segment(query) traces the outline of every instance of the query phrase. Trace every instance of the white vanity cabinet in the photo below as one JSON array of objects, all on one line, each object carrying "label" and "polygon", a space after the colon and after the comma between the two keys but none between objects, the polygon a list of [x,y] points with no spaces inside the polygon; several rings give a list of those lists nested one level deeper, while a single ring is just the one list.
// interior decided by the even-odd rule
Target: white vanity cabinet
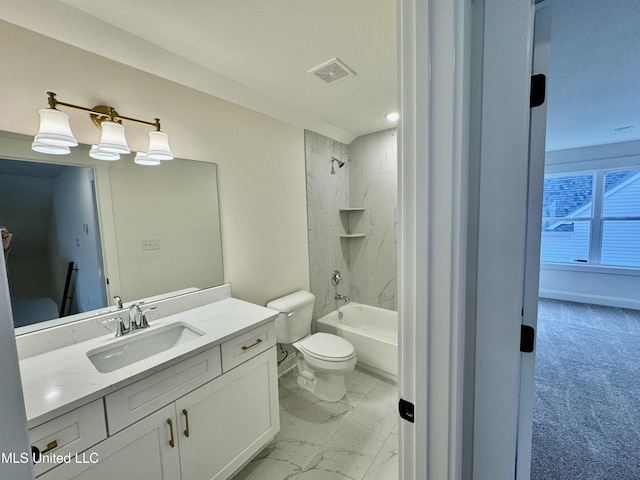
[{"label": "white vanity cabinet", "polygon": [[73,461],[59,466],[39,477],[38,480],[106,480],[121,479],[144,480],[180,480],[180,461],[177,445],[173,448],[169,445],[171,432],[167,420],[172,419],[175,433],[175,412],[174,405],[168,405],[102,442],[80,455],[81,462]]},{"label": "white vanity cabinet", "polygon": [[182,470],[182,479],[226,479],[268,443],[279,430],[279,416],[275,346],[264,352],[177,401],[176,408],[179,418],[180,463]]},{"label": "white vanity cabinet", "polygon": [[115,478],[142,480],[220,480],[229,478],[272,439],[279,430],[279,414],[275,341],[275,325],[272,321],[156,373],[104,397],[109,437],[85,452],[86,463],[73,462],[61,464],[37,478],[41,480],[111,480]]}]

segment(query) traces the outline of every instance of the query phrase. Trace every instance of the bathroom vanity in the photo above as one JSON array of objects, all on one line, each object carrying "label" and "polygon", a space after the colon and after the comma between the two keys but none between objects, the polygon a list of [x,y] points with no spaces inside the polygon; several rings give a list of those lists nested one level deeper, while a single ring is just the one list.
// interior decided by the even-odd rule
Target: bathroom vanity
[{"label": "bathroom vanity", "polygon": [[128,310],[111,311],[83,321],[17,337],[30,440],[42,455],[34,467],[35,475],[41,480],[64,479],[110,480],[114,478],[147,479],[227,479],[265,446],[279,430],[275,326],[276,311],[231,298],[229,285],[224,285],[142,305],[144,309],[156,307],[146,313],[151,327],[115,337],[116,317],[127,317]]}]

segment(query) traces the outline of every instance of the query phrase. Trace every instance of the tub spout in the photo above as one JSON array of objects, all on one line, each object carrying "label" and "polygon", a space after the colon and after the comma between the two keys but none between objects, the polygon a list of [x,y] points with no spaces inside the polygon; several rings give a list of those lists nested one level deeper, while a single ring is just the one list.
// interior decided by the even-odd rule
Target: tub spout
[{"label": "tub spout", "polygon": [[336,293],[335,297],[333,297],[337,300],[344,300],[345,302],[345,304],[350,302],[350,301],[349,297],[339,294]]}]

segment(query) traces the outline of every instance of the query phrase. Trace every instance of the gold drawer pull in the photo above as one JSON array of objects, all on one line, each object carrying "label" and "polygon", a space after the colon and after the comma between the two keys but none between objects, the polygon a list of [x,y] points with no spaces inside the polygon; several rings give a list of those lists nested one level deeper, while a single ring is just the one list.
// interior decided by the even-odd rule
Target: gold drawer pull
[{"label": "gold drawer pull", "polygon": [[189,437],[189,422],[188,411],[185,409],[183,409],[182,412],[185,417],[185,422],[186,428],[184,431],[184,435],[187,437]]},{"label": "gold drawer pull", "polygon": [[246,346],[242,346],[242,350],[245,351],[250,349],[260,344],[263,340],[260,338],[258,338],[253,344]]},{"label": "gold drawer pull", "polygon": [[40,452],[41,454],[45,454],[54,449],[58,447],[57,440],[56,440],[53,441],[48,443],[46,449],[45,449]]},{"label": "gold drawer pull", "polygon": [[175,447],[174,436],[173,427],[173,423],[171,419],[167,419],[167,422],[170,427],[170,439],[169,443],[172,449],[173,448]]}]

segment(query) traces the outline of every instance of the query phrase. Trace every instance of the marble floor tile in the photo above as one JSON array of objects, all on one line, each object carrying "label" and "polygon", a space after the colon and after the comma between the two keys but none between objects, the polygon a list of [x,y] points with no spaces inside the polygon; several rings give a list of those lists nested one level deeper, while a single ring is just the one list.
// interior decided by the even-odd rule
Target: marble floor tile
[{"label": "marble floor tile", "polygon": [[281,430],[275,438],[263,451],[235,476],[233,480],[327,480],[338,479],[361,480],[397,480],[398,437],[397,432],[397,386],[357,368],[346,376],[347,395],[338,402],[324,402],[298,385],[295,370],[289,371],[279,379]]},{"label": "marble floor tile", "polygon": [[300,480],[312,478],[344,478],[354,480],[362,480],[373,461],[374,457],[355,451],[339,450],[322,450],[307,468],[295,478]]},{"label": "marble floor tile", "polygon": [[353,452],[374,457],[377,455],[385,441],[385,438],[379,435],[357,423],[346,420],[324,446],[322,450],[340,450]]},{"label": "marble floor tile", "polygon": [[397,423],[397,387],[383,381],[379,381],[373,388],[362,403],[352,412],[349,418],[352,421],[359,423],[365,427],[385,437],[389,435]]},{"label": "marble floor tile", "polygon": [[397,479],[398,473],[398,434],[390,434],[383,445],[366,474],[363,480],[386,480]]}]

